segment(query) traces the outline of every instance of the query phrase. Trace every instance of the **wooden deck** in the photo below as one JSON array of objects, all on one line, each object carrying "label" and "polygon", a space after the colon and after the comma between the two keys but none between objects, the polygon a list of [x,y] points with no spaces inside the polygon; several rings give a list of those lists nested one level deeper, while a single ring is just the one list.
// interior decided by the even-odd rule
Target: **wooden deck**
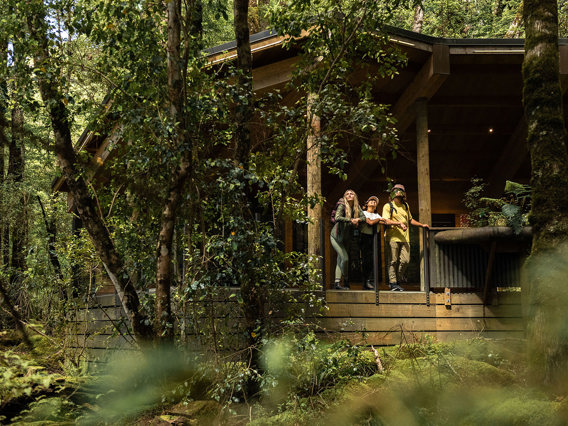
[{"label": "wooden deck", "polygon": [[[509,337],[522,338],[524,334],[521,305],[521,294],[517,292],[494,293],[491,304],[483,306],[481,293],[474,293],[430,293],[428,305],[426,293],[418,291],[392,292],[380,291],[377,305],[375,292],[358,290],[342,291],[329,290],[325,293],[327,309],[323,318],[312,317],[312,321],[319,326],[318,333],[321,338],[332,341],[348,338],[353,344],[376,345],[380,346],[416,341],[428,335],[439,341],[448,341],[475,337],[502,338]],[[133,338],[128,335],[121,308],[115,295],[99,295],[93,303],[78,310],[70,322],[68,329],[68,347],[74,349],[77,354],[88,354],[90,359],[102,358],[117,350],[134,350]],[[217,329],[227,328],[226,334],[235,336],[236,342],[240,333],[235,324],[239,322],[238,305],[234,297],[229,300],[217,299],[212,302],[214,315]],[[210,324],[212,319],[203,317],[203,324]],[[231,289],[229,293],[239,289]]]},{"label": "wooden deck", "polygon": [[517,292],[498,293],[493,296],[491,305],[483,306],[482,295],[478,293],[450,293],[449,300],[445,293],[430,293],[430,304],[426,304],[426,293],[417,291],[395,292],[379,291],[379,302],[377,306],[375,293],[368,291],[328,291],[326,295],[328,310],[321,323],[328,336],[333,339],[349,339],[352,343],[380,345],[398,344],[405,341],[412,341],[429,335],[440,341],[447,341],[481,336],[493,338],[508,337],[523,337],[524,331],[521,306],[521,294]]}]

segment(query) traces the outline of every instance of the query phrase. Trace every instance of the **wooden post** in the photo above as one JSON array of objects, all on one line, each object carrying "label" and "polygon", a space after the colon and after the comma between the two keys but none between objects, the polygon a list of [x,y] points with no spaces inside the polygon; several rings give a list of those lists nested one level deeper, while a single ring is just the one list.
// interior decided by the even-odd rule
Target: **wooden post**
[{"label": "wooden post", "polygon": [[[309,129],[307,140],[307,196],[321,196],[321,163],[319,138],[320,128],[320,118],[312,112],[312,107],[316,99],[314,94],[308,94],[307,117]],[[320,226],[322,218],[322,205],[318,202],[313,208],[308,205],[308,217],[312,220],[308,225],[308,255],[321,256],[321,249]]]},{"label": "wooden post", "polygon": [[[325,257],[326,262],[325,269],[326,276],[330,282],[334,279],[335,266],[336,260],[336,254],[331,245],[330,235],[332,227],[330,220],[323,220],[324,225],[325,239],[325,246],[321,250],[328,254]],[[324,216],[329,219],[331,211],[325,211],[326,215]]]},{"label": "wooden post", "polygon": [[284,221],[284,251],[285,253],[289,253],[293,251],[294,247],[293,246],[293,225],[292,221],[287,218]]},{"label": "wooden post", "polygon": [[[417,146],[417,176],[418,188],[419,220],[421,223],[431,225],[432,217],[431,202],[430,179],[429,152],[428,130],[427,107],[427,103],[426,99],[420,99],[415,102],[416,114]],[[424,290],[424,272],[423,233],[420,233],[420,278],[421,290]]]}]

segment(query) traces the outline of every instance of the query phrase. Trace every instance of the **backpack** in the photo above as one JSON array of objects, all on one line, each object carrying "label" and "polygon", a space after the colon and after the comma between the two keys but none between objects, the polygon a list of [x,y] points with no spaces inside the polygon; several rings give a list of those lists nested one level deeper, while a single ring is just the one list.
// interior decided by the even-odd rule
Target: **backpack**
[{"label": "backpack", "polygon": [[336,223],[335,218],[336,213],[339,206],[343,204],[343,198],[340,198],[336,203],[334,208],[333,209],[332,208],[330,220],[331,218],[331,224],[333,225]]},{"label": "backpack", "polygon": [[[391,221],[392,219],[393,212],[397,213],[397,209],[396,209],[391,201],[388,202],[388,203],[390,207],[390,217]],[[403,206],[406,211],[409,212],[409,207],[407,203],[405,202],[403,202]],[[389,225],[385,225],[385,228],[391,227]]]}]

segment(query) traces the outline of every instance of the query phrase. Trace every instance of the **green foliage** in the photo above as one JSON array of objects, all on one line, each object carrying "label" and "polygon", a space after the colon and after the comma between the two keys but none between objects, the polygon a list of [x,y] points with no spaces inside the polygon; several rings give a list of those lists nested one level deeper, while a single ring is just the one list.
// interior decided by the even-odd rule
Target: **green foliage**
[{"label": "green foliage", "polygon": [[301,403],[302,398],[312,398],[322,394],[326,390],[354,379],[370,376],[378,370],[373,356],[366,348],[354,346],[346,341],[341,341],[331,344],[321,342],[312,332],[302,337],[293,336],[269,342],[264,348],[266,373],[263,377],[264,391],[276,406],[283,403],[293,406]]},{"label": "green foliage", "polygon": [[24,360],[15,353],[10,351],[3,351],[0,355],[0,404],[4,405],[12,399],[25,395],[29,396],[36,392],[49,389],[59,376],[46,372],[44,367],[36,365],[29,361]]},{"label": "green foliage", "polygon": [[[179,312],[189,316],[189,320],[180,315],[179,320],[185,329],[185,333],[197,336],[200,344],[216,351],[245,347],[249,344],[242,319],[246,308],[243,294],[232,291],[229,287],[238,287],[251,282],[256,292],[262,295],[266,307],[259,315],[259,327],[254,333],[267,337],[273,334],[278,335],[284,327],[303,325],[309,315],[317,315],[323,302],[314,291],[319,285],[310,275],[312,261],[305,253],[284,253],[274,229],[275,221],[271,205],[259,202],[259,211],[262,206],[265,210],[255,219],[251,218],[245,195],[246,188],[254,187],[260,190],[267,188],[275,198],[280,196],[275,188],[270,188],[273,183],[255,173],[254,166],[248,172],[229,161],[217,159],[206,161],[203,165],[208,178],[198,192],[205,198],[200,201],[191,228],[186,230],[185,253],[186,273],[174,299]],[[209,321],[201,321],[206,316]],[[290,288],[298,291],[291,293]]]},{"label": "green foliage", "polygon": [[[339,148],[341,142],[360,152],[363,158],[384,160],[391,151],[397,148],[397,137],[394,126],[394,120],[385,106],[374,102],[371,91],[372,82],[379,77],[394,76],[405,62],[403,55],[388,45],[386,36],[381,30],[392,9],[400,3],[371,2],[363,0],[335,1],[319,0],[315,1],[296,0],[281,4],[274,3],[270,11],[271,21],[276,31],[289,37],[285,42],[285,47],[301,47],[300,60],[290,86],[299,92],[312,95],[303,97],[292,107],[278,107],[276,119],[266,120],[269,124],[274,123],[274,136],[279,145],[294,148],[295,154],[287,161],[292,166],[295,159],[305,151],[305,141],[310,129],[306,126],[305,113],[309,106],[310,114],[325,118],[326,122],[318,136],[322,162],[327,165],[332,173],[344,176],[343,169],[349,159],[345,152]],[[299,42],[295,39],[303,30],[310,33]],[[356,71],[357,81],[352,77]],[[282,121],[288,125],[281,126]]]},{"label": "green foliage", "polygon": [[559,24],[559,37],[566,38],[568,37],[568,0],[558,0],[558,4],[559,10],[558,14]]},{"label": "green foliage", "polygon": [[470,211],[468,217],[470,225],[474,227],[485,226],[508,226],[512,228],[515,234],[519,234],[524,226],[528,224],[528,213],[530,209],[530,186],[524,185],[509,181],[506,182],[505,189],[503,196],[498,199],[488,198],[482,196],[486,185],[481,178],[471,178],[472,186],[465,194],[463,202]]},{"label": "green foliage", "polygon": [[480,200],[485,189],[486,185],[481,178],[474,177],[471,180],[472,187],[464,194],[463,202],[469,211],[468,218],[470,225],[475,227],[486,226],[488,223],[489,209],[481,204]]},{"label": "green foliage", "polygon": [[33,327],[28,330],[35,349],[31,352],[22,351],[22,345],[18,345],[19,340],[14,340],[10,337],[12,330],[0,332],[0,423],[19,424],[30,424],[34,422],[56,422],[73,421],[81,412],[75,399],[67,397],[76,393],[78,385],[83,380],[81,376],[69,375],[61,369],[63,354],[59,348],[60,342],[35,333],[41,326],[35,323]]},{"label": "green foliage", "polygon": [[523,224],[523,218],[522,211],[521,207],[516,205],[510,204],[505,204],[502,208],[502,212],[505,217],[507,221],[507,225],[510,226],[515,234],[519,234],[521,232]]},{"label": "green foliage", "polygon": [[124,353],[118,354],[111,360],[104,371],[90,383],[93,402],[105,408],[101,411],[86,413],[82,420],[90,423],[103,422],[117,423],[132,419],[144,412],[152,409],[161,404],[169,402],[175,395],[172,391],[178,386],[188,384],[195,375],[197,361],[191,357],[186,357],[180,352],[174,349],[162,347],[156,350],[146,350],[141,353]]},{"label": "green foliage", "polygon": [[[515,37],[522,37],[523,29],[521,24],[522,2],[518,0],[482,0],[474,2],[465,2],[458,0],[427,0],[422,2],[423,12],[423,23],[421,32],[434,36],[452,38],[496,38],[511,37],[511,33]],[[401,10],[397,10],[390,24],[409,30],[413,28],[414,18],[414,10]]]},{"label": "green foliage", "polygon": [[259,380],[258,372],[254,371],[241,361],[227,361],[206,366],[206,371],[213,379],[210,388],[208,392],[208,396],[219,402],[225,407],[229,407],[233,404],[240,403],[246,401],[246,388],[250,380]]}]

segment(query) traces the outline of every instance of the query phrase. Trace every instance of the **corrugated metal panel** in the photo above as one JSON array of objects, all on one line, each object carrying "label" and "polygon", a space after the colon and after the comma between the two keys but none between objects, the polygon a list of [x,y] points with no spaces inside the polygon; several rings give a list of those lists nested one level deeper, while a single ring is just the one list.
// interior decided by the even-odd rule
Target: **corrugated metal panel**
[{"label": "corrugated metal panel", "polygon": [[[465,288],[482,290],[484,286],[489,254],[487,250],[476,244],[436,244],[433,237],[436,231],[431,233],[430,244],[431,253],[430,257],[431,279],[430,288]],[[490,281],[491,287],[520,287],[520,274],[523,258],[522,253],[516,252],[509,252],[505,253],[496,253]]]},{"label": "corrugated metal panel", "polygon": [[435,245],[433,259],[435,265],[433,268],[433,279],[431,283],[431,287],[470,288],[478,288],[482,287],[484,280],[484,272],[487,267],[487,254],[480,247],[471,245]]},{"label": "corrugated metal panel", "polygon": [[521,253],[498,253],[496,256],[494,270],[492,276],[492,282],[495,287],[520,287],[521,283],[521,269],[523,261],[523,257]]}]

